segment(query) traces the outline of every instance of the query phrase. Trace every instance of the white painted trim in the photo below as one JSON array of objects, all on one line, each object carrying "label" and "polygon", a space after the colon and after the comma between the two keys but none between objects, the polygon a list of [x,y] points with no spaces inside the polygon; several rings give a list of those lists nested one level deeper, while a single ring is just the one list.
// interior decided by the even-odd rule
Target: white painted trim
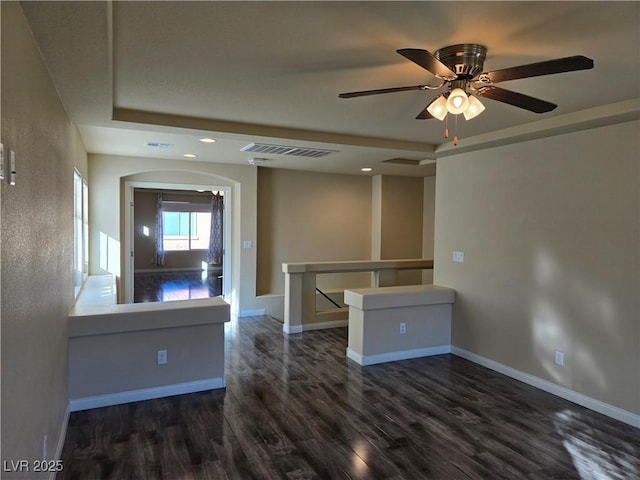
[{"label": "white painted trim", "polygon": [[640,416],[628,411],[595,399],[551,382],[510,367],[485,357],[481,356],[458,347],[452,346],[451,353],[512,378],[587,408],[640,429]]},{"label": "white painted trim", "polygon": [[266,310],[263,308],[264,309],[243,310],[238,312],[237,317],[241,317],[262,316],[266,314]]},{"label": "white painted trim", "polygon": [[307,324],[302,324],[302,331],[308,331],[326,329],[345,327],[349,325],[348,319],[341,320],[337,320],[320,322],[315,322]]},{"label": "white painted trim", "polygon": [[304,330],[302,325],[293,325],[283,324],[283,332],[286,334],[295,334],[300,333]]},{"label": "white painted trim", "polygon": [[70,410],[72,412],[107,406],[115,405],[176,395],[191,393],[208,390],[222,388],[226,386],[223,376],[209,379],[149,388],[81,398],[70,400]]},{"label": "white painted trim", "polygon": [[[57,461],[61,461],[63,449],[66,437],[67,430],[71,409],[70,404],[68,404],[64,415],[63,420],[58,438],[56,445],[56,449],[52,460]],[[49,480],[55,480],[56,472],[52,471],[49,476]]]},{"label": "white painted trim", "polygon": [[438,346],[422,348],[370,355],[361,355],[348,348],[346,352],[347,357],[364,366],[376,364],[396,361],[416,358],[451,353],[451,349],[450,345],[442,345]]}]

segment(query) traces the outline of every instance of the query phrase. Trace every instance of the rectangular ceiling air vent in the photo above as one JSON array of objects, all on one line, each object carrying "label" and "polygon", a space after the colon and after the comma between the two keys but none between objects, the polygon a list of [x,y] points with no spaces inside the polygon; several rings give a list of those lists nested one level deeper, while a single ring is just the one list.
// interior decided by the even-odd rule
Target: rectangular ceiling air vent
[{"label": "rectangular ceiling air vent", "polygon": [[321,149],[289,146],[275,145],[256,143],[252,143],[240,149],[242,152],[252,152],[264,154],[269,154],[293,156],[297,156],[317,158],[333,153],[338,152],[335,150]]},{"label": "rectangular ceiling air vent", "polygon": [[175,147],[174,146],[174,144],[167,143],[153,142],[146,142],[145,145],[146,147],[157,148],[166,149]]}]

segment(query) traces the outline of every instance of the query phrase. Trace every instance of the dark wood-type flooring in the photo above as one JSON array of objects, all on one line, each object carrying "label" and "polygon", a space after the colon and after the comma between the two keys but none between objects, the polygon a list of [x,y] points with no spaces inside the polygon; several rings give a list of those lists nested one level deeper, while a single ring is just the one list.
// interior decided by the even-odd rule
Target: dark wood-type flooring
[{"label": "dark wood-type flooring", "polygon": [[218,390],[71,413],[63,455],[64,469],[57,479],[367,479],[583,479],[640,479],[640,431],[450,354],[364,367],[346,360],[347,328],[283,335],[281,324],[268,317],[252,317],[227,324],[227,388]]},{"label": "dark wood-type flooring", "polygon": [[181,300],[214,297],[222,294],[222,278],[221,269],[213,269],[206,273],[197,271],[189,272],[143,272],[134,274],[134,303]]}]

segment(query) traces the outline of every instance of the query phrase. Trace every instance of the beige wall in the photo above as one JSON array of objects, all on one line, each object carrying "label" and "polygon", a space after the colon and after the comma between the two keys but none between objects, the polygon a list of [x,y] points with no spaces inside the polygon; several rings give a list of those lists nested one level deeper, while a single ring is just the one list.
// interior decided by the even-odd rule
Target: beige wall
[{"label": "beige wall", "polygon": [[[435,283],[456,289],[452,343],[458,347],[636,414],[640,413],[639,217],[639,122],[631,122],[438,160],[435,236]],[[565,367],[554,365],[554,350],[565,352]],[[452,263],[452,251],[464,251],[465,263]]]},{"label": "beige wall", "polygon": [[[422,252],[422,258],[429,259],[434,259],[434,233],[435,211],[435,194],[436,176],[424,177],[423,215]],[[422,276],[422,284],[433,284],[433,270],[424,270]]]},{"label": "beige wall", "polygon": [[[5,180],[0,183],[1,213],[1,287],[2,427],[2,460],[43,459],[43,438],[47,435],[48,459],[54,459],[68,404],[67,385],[67,317],[73,301],[73,175],[74,165],[85,175],[87,171],[86,154],[78,133],[68,119],[17,2],[1,2],[1,69],[2,73],[1,110],[1,141],[16,151],[17,167],[17,184],[10,187]],[[24,478],[24,474],[3,473],[2,478]],[[30,478],[49,477],[32,473]]]},{"label": "beige wall", "polygon": [[[371,178],[367,176],[350,176],[275,169],[259,168],[258,184],[258,294],[272,293],[280,294],[284,293],[284,276],[281,263],[288,262],[347,260],[365,260],[370,258],[371,242]],[[318,285],[324,289],[336,288],[346,284],[352,287],[367,286],[369,281],[368,274],[348,275],[324,275],[318,277]]]},{"label": "beige wall", "polygon": [[[135,190],[134,195],[134,267],[136,271],[144,269],[152,269],[156,268],[155,261],[155,230],[156,224],[157,194]],[[144,235],[143,227],[149,228],[149,236]]]},{"label": "beige wall", "polygon": [[391,176],[382,176],[381,246],[380,259],[421,258],[422,252],[423,195],[424,187],[424,178]]},{"label": "beige wall", "polygon": [[[423,207],[425,187],[423,178],[391,176],[379,176],[373,177],[373,201],[375,205],[373,223],[372,259],[403,259],[422,258],[423,252],[423,222],[428,221],[423,215]],[[403,271],[401,272],[385,272],[380,279],[380,285],[409,285],[422,283],[422,271]]]}]

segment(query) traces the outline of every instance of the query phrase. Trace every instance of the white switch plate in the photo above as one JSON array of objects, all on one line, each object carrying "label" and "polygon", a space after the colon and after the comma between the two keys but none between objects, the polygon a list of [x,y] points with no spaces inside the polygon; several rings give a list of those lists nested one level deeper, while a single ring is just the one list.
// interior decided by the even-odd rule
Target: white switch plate
[{"label": "white switch plate", "polygon": [[564,353],[561,351],[555,351],[555,361],[556,365],[560,366],[564,366]]},{"label": "white switch plate", "polygon": [[246,249],[251,249],[252,247],[252,241],[250,240],[247,240],[243,241],[243,248]]},{"label": "white switch plate", "polygon": [[464,261],[464,252],[456,251],[454,251],[452,256],[453,262],[459,263],[463,263]]},{"label": "white switch plate", "polygon": [[4,146],[1,142],[0,144],[0,180],[3,180],[4,178]]},{"label": "white switch plate", "polygon": [[167,356],[167,350],[158,350],[157,353],[157,365],[162,365],[167,364],[168,359]]},{"label": "white switch plate", "polygon": [[16,156],[14,151],[10,149],[8,150],[9,166],[9,173],[8,177],[9,181],[9,185],[13,185],[12,186],[16,184]]}]

